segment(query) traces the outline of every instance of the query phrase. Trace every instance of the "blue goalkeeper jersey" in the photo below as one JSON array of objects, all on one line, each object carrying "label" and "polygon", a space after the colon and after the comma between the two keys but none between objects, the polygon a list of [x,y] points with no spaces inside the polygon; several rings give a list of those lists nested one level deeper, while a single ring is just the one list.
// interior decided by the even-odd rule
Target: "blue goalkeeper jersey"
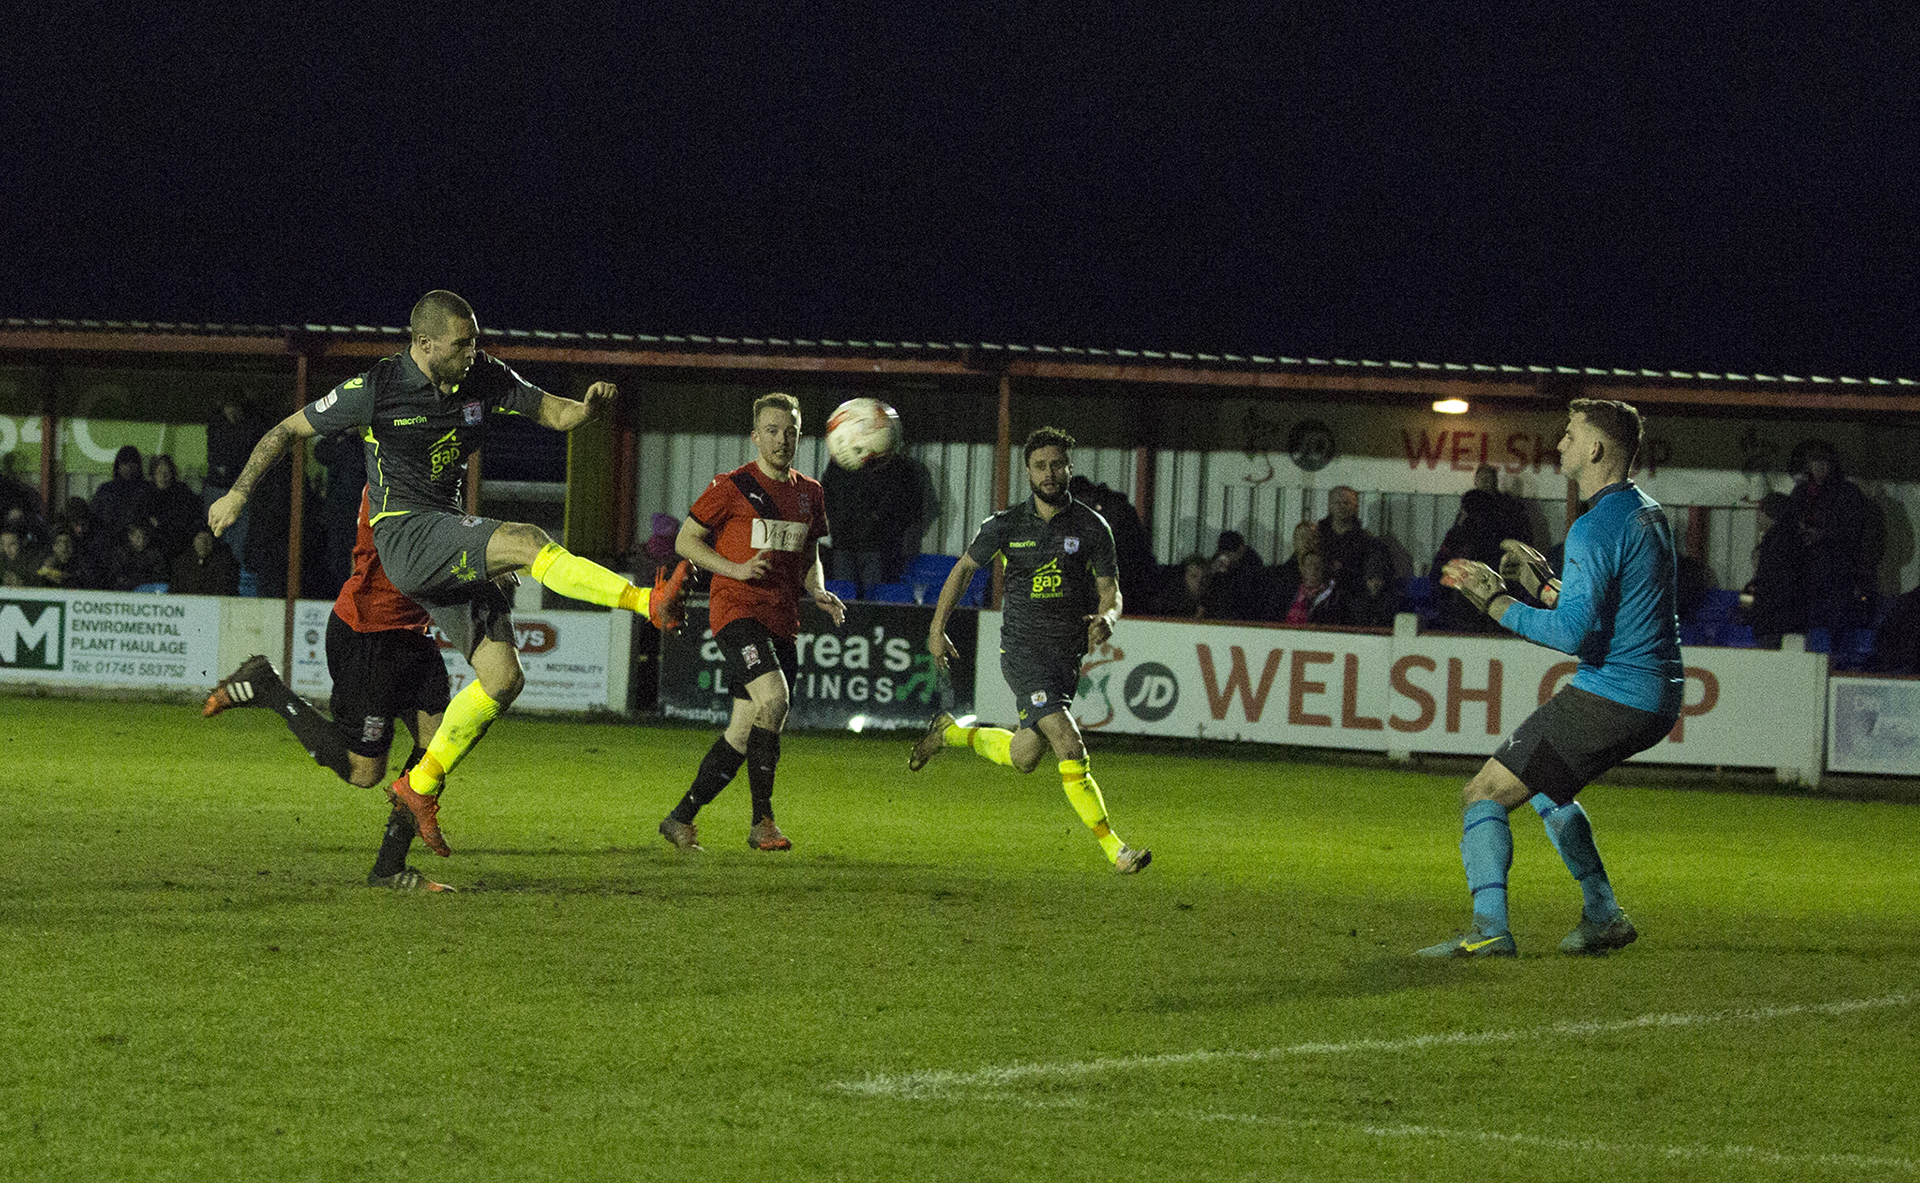
[{"label": "blue goalkeeper jersey", "polygon": [[1603,488],[1567,534],[1561,591],[1555,609],[1547,610],[1516,603],[1504,613],[1502,624],[1521,637],[1580,658],[1571,685],[1629,706],[1662,714],[1677,714],[1684,698],[1685,677],[1679,641],[1676,602],[1677,559],[1672,529],[1663,509],[1629,479]]}]

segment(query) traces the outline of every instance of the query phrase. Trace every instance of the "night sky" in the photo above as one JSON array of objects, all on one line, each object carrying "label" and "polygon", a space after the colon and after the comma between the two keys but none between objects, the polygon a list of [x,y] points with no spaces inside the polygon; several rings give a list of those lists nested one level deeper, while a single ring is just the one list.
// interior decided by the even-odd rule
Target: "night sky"
[{"label": "night sky", "polygon": [[397,325],[423,290],[448,286],[474,301],[484,327],[1022,343],[1395,359],[1919,378],[1920,102],[1912,9],[1905,5],[1428,4],[1401,20],[1380,4],[1026,5],[426,5],[377,14],[342,5],[320,18],[273,6],[17,6],[0,46],[0,316]]}]

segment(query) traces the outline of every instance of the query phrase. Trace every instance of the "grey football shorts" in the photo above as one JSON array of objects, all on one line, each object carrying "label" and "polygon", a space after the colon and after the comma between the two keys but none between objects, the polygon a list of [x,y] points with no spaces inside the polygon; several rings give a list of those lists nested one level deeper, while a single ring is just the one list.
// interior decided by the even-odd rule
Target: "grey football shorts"
[{"label": "grey football shorts", "polygon": [[1003,648],[1000,655],[1002,673],[1016,700],[1021,728],[1032,728],[1047,715],[1071,709],[1080,678],[1081,655],[1062,651],[1043,653],[1024,645],[1017,645],[1012,649]]},{"label": "grey football shorts", "polygon": [[482,638],[515,643],[509,600],[502,588],[486,577],[486,548],[501,520],[437,511],[414,511],[380,519],[372,528],[382,567],[393,585],[426,610],[449,643],[469,659]]},{"label": "grey football shorts", "polygon": [[1510,771],[1532,792],[1544,794],[1559,805],[1569,804],[1587,783],[1630,757],[1654,746],[1670,732],[1677,717],[1635,708],[1569,685],[1536,710],[1495,752],[1492,758]]}]

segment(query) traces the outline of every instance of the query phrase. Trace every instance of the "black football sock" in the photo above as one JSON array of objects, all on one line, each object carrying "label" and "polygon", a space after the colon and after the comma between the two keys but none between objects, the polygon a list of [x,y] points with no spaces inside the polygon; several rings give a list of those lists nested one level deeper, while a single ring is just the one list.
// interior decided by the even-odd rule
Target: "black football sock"
[{"label": "black football sock", "polygon": [[[396,804],[386,824],[382,843],[369,876],[369,882],[396,874],[405,867],[407,856],[416,833],[416,826],[411,810]],[[425,747],[415,745],[401,771],[402,776],[425,754]]]},{"label": "black football sock", "polygon": [[773,816],[771,803],[776,768],[780,753],[780,732],[754,726],[749,734],[746,756],[750,790],[752,797],[752,822],[756,824]]},{"label": "black football sock", "polygon": [[415,823],[412,812],[403,805],[396,804],[387,822],[382,842],[369,875],[369,883],[398,873],[405,868],[407,855],[416,834]]},{"label": "black football sock", "polygon": [[690,789],[670,815],[682,824],[691,824],[699,810],[714,799],[733,780],[746,756],[732,747],[723,734],[715,742],[703,758]]},{"label": "black football sock", "polygon": [[275,711],[317,764],[330,770],[343,780],[351,781],[348,741],[345,733],[313,705],[277,681],[270,683],[263,681],[256,683],[258,703]]}]

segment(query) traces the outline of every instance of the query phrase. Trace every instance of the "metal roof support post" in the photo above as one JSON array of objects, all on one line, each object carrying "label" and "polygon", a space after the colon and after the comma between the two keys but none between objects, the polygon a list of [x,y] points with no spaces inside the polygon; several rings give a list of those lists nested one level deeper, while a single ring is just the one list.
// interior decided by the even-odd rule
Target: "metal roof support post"
[{"label": "metal roof support post", "polygon": [[42,504],[49,530],[57,533],[58,515],[65,506],[56,506],[53,496],[53,460],[58,431],[58,418],[56,413],[55,388],[60,368],[56,365],[48,365],[45,370],[45,382],[42,393],[41,434],[39,481]]},{"label": "metal roof support post", "polygon": [[[1011,435],[1011,378],[1004,373],[999,377],[996,431],[996,445],[993,474],[995,512],[1004,509],[1009,505],[1011,481],[1010,463]],[[990,577],[989,606],[996,610],[1001,607],[1004,582],[1004,564],[993,565]]]},{"label": "metal roof support post", "polygon": [[[306,448],[305,441],[296,437],[289,448],[291,492],[287,571],[283,624],[283,648],[281,670],[291,684],[296,606],[302,582],[302,554]],[[302,409],[306,404],[308,360],[305,350],[297,350],[295,360],[294,410]]]}]

